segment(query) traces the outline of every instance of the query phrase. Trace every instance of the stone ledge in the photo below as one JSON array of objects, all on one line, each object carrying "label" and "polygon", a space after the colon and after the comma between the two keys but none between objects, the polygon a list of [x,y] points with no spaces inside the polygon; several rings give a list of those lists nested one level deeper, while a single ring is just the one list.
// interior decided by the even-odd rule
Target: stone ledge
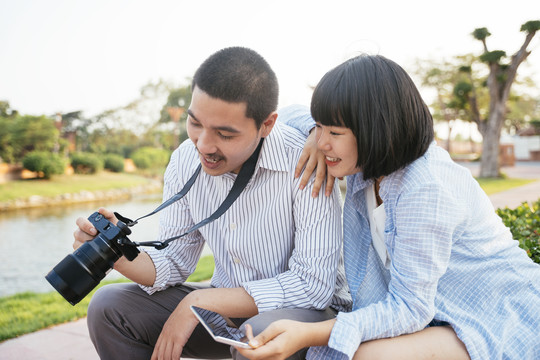
[{"label": "stone ledge", "polygon": [[76,203],[110,200],[116,200],[129,199],[136,195],[154,193],[162,190],[162,185],[160,181],[153,181],[152,183],[131,188],[117,189],[97,191],[88,191],[84,190],[77,193],[66,193],[52,197],[48,197],[36,195],[31,196],[25,199],[17,199],[4,202],[0,202],[0,212],[28,208],[34,208],[65,205]]}]

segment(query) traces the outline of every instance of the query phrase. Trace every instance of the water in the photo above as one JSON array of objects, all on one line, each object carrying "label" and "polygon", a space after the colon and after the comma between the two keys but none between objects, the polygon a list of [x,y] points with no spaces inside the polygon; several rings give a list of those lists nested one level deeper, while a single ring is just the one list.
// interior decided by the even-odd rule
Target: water
[{"label": "water", "polygon": [[[0,213],[0,297],[26,291],[43,292],[55,291],[53,287],[46,281],[45,276],[53,267],[67,255],[73,252],[73,233],[76,228],[75,222],[78,217],[87,217],[102,206],[133,219],[152,211],[160,204],[161,198],[159,194],[124,201],[78,204],[59,207],[17,210],[8,212]],[[132,228],[133,233],[128,237],[133,241],[144,241],[155,240],[158,231],[159,213],[142,220]],[[111,280],[122,276],[114,270],[105,277]]]}]

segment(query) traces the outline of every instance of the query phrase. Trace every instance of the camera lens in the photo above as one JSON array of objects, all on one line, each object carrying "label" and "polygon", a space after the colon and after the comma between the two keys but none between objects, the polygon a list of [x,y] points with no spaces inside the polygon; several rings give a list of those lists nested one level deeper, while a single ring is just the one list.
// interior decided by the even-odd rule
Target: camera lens
[{"label": "camera lens", "polygon": [[93,240],[85,243],[72,253],[68,255],[47,274],[46,279],[70,304],[74,305],[81,301],[106,275],[108,271],[112,269],[114,262],[120,258],[121,253],[109,245],[107,241],[101,234]]}]

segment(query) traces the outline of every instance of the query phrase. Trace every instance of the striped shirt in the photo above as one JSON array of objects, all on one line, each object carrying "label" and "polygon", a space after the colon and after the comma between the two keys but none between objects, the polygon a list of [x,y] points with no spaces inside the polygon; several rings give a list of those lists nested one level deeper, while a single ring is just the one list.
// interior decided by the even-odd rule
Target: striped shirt
[{"label": "striped shirt", "polygon": [[[298,131],[278,122],[264,141],[256,168],[252,178],[242,193],[232,205],[219,219],[180,239],[173,242],[164,250],[146,249],[156,266],[156,280],[153,287],[141,287],[150,294],[184,282],[195,268],[205,243],[209,246],[215,258],[215,270],[210,284],[216,287],[243,287],[253,298],[260,312],[283,308],[325,309],[330,305],[339,310],[350,309],[351,300],[344,274],[342,250],[341,205],[340,193],[337,185],[331,197],[322,196],[311,198],[312,177],[310,186],[303,190],[299,190],[299,179],[294,179],[294,170],[306,139]],[[232,172],[219,176],[211,176],[202,171],[186,197],[161,211],[159,240],[181,234],[194,224],[210,216],[225,199],[236,177]],[[180,190],[199,164],[199,157],[192,142],[188,139],[173,153],[164,177],[164,200]]]}]

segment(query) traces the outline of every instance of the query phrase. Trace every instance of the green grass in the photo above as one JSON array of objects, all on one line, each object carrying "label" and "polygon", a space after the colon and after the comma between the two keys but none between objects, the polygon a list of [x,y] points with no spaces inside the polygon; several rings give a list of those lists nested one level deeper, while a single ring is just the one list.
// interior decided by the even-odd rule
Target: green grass
[{"label": "green grass", "polygon": [[[75,320],[86,316],[87,308],[90,301],[91,297],[98,288],[106,284],[122,282],[130,282],[126,279],[120,279],[111,281],[103,281],[87,296],[79,303],[74,306],[70,305],[63,297],[56,292],[44,293],[39,293],[27,292],[0,298],[0,341],[2,341],[39,330],[50,326]],[[214,270],[214,261],[212,256],[206,256],[201,258],[195,271],[187,280],[191,282],[195,282],[210,279]]]},{"label": "green grass", "polygon": [[488,195],[508,190],[512,188],[519,187],[538,180],[539,179],[529,179],[507,178],[476,178],[482,188],[486,193]]},{"label": "green grass", "polygon": [[94,175],[65,175],[55,176],[50,180],[34,179],[10,181],[0,185],[0,202],[4,202],[17,199],[26,199],[33,195],[37,195],[47,197],[52,197],[67,193],[77,193],[83,190],[89,191],[93,191],[117,189],[133,187],[150,183],[151,180],[142,176],[125,173],[115,173],[103,171]]}]

